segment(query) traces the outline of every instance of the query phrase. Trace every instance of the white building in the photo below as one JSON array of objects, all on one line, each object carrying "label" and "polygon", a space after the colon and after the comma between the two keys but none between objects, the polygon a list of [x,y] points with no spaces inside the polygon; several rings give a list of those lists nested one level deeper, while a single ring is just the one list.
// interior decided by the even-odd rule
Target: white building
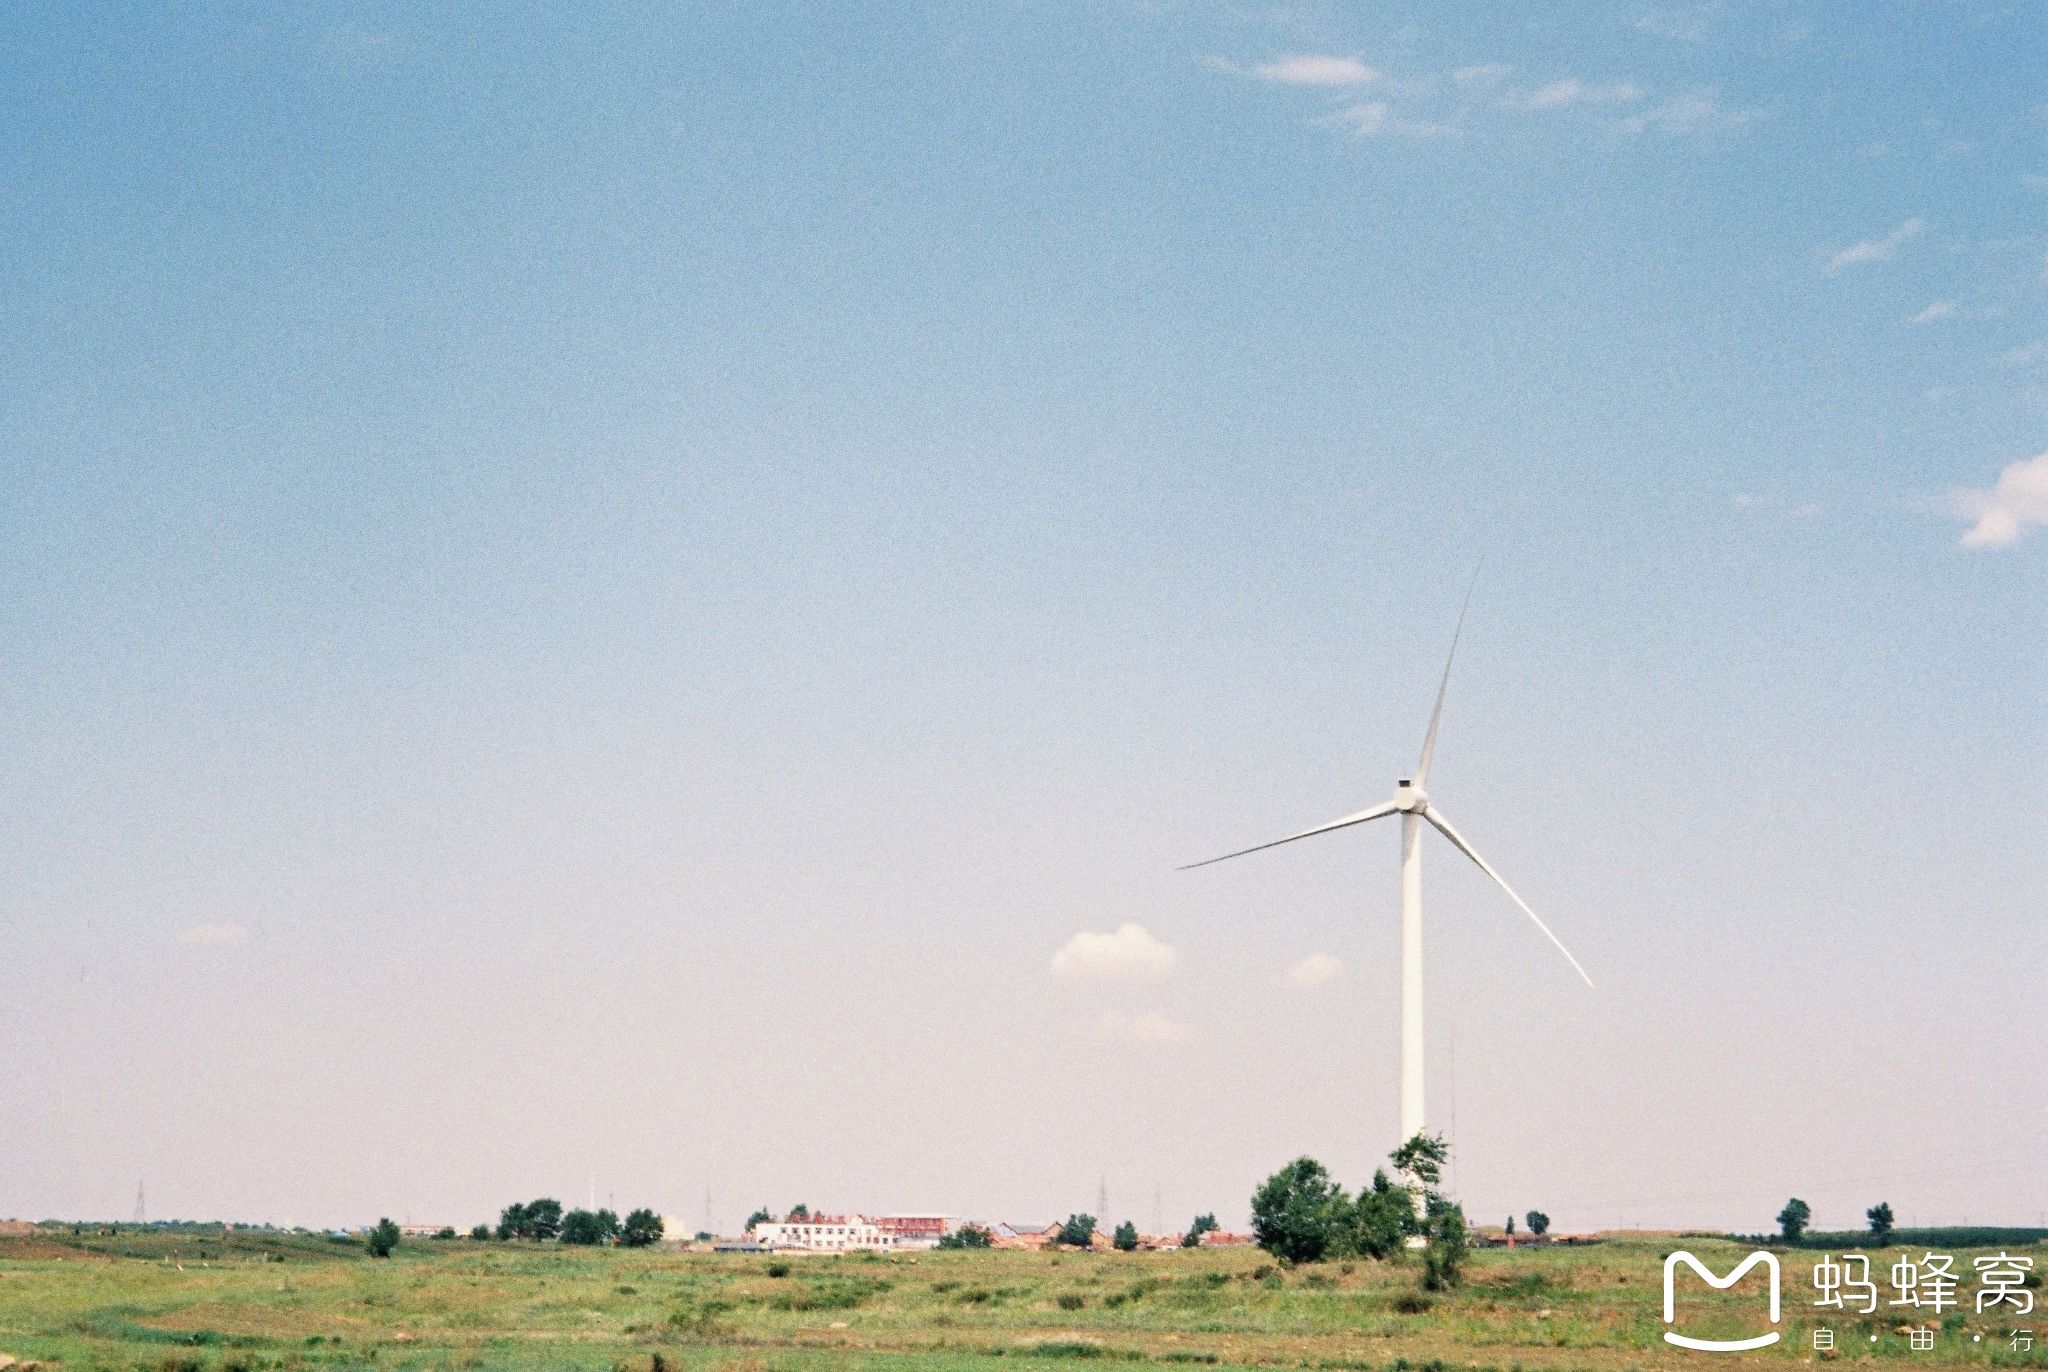
[{"label": "white building", "polygon": [[895,1237],[864,1217],[857,1215],[804,1215],[791,1217],[781,1222],[765,1222],[755,1225],[752,1231],[757,1243],[775,1249],[828,1252],[847,1251],[885,1251],[895,1247]]}]

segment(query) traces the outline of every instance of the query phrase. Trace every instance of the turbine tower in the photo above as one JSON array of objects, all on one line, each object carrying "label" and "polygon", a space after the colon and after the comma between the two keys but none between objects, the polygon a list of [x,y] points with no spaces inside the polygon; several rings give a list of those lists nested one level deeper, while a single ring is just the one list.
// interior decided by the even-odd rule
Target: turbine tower
[{"label": "turbine tower", "polygon": [[1186,871],[1396,814],[1402,818],[1400,876],[1401,950],[1399,1118],[1402,1144],[1425,1130],[1421,859],[1421,833],[1426,821],[1491,878],[1562,954],[1590,988],[1592,980],[1554,933],[1458,832],[1425,791],[1451,668],[1471,594],[1470,589],[1461,610],[1414,776],[1400,779],[1392,800],[1284,838],[1180,868]]}]

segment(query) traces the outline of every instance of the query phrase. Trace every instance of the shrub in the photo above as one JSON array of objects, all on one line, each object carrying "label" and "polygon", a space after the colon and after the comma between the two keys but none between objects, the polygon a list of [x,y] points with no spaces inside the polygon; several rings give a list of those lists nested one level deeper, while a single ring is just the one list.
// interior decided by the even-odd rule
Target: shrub
[{"label": "shrub", "polygon": [[1075,1311],[1084,1307],[1086,1303],[1086,1298],[1078,1293],[1069,1292],[1060,1294],[1057,1298],[1057,1303],[1062,1310],[1069,1311]]},{"label": "shrub", "polygon": [[387,1258],[399,1244],[401,1236],[398,1226],[388,1217],[384,1217],[365,1234],[365,1243],[370,1256],[377,1258]]}]

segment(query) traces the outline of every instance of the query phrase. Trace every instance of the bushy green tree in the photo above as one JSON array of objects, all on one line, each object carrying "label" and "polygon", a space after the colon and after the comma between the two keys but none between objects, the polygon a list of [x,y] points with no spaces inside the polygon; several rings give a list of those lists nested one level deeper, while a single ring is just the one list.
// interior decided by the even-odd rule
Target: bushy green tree
[{"label": "bushy green tree", "polygon": [[1376,1171],[1371,1181],[1350,1204],[1332,1238],[1331,1246],[1336,1256],[1358,1256],[1384,1260],[1399,1251],[1416,1227],[1415,1207],[1412,1194],[1407,1187],[1393,1184],[1383,1169]]},{"label": "bushy green tree", "polygon": [[652,1209],[641,1208],[632,1211],[625,1217],[619,1236],[619,1242],[626,1247],[645,1247],[658,1242],[664,1235],[664,1222]]},{"label": "bushy green tree", "polygon": [[1877,1245],[1882,1246],[1888,1243],[1895,1224],[1894,1213],[1888,1202],[1882,1202],[1866,1211],[1866,1217],[1873,1240]]},{"label": "bushy green tree", "polygon": [[1304,1156],[1284,1166],[1260,1186],[1252,1198],[1252,1228],[1255,1241],[1265,1250],[1291,1263],[1314,1262],[1325,1256],[1351,1208],[1349,1198],[1318,1161]]},{"label": "bushy green tree", "polygon": [[770,1223],[774,1221],[774,1215],[764,1207],[756,1210],[749,1216],[744,1225],[743,1232],[750,1232],[762,1223]]},{"label": "bushy green tree", "polygon": [[1063,1246],[1086,1248],[1091,1245],[1096,1223],[1095,1217],[1084,1214],[1072,1214],[1062,1225],[1056,1241]]},{"label": "bushy green tree", "polygon": [[1507,1237],[1512,1238],[1516,1231],[1516,1219],[1511,1213],[1506,1220],[1504,1228],[1504,1232]]},{"label": "bushy green tree", "polygon": [[1398,1172],[1411,1179],[1425,1191],[1435,1190],[1441,1180],[1442,1167],[1448,1157],[1448,1147],[1439,1136],[1418,1133],[1395,1150],[1390,1159]]},{"label": "bushy green tree", "polygon": [[1213,1213],[1197,1215],[1182,1240],[1180,1245],[1184,1248],[1195,1248],[1200,1246],[1201,1236],[1205,1233],[1219,1230],[1219,1226]]},{"label": "bushy green tree", "polygon": [[594,1212],[579,1208],[568,1211],[562,1218],[560,1224],[560,1238],[563,1243],[586,1246],[610,1243],[619,1233],[619,1223],[617,1215],[608,1209],[600,1209]]},{"label": "bushy green tree", "polygon": [[543,1241],[554,1238],[559,1234],[563,1208],[560,1202],[551,1198],[541,1198],[528,1203],[526,1207],[526,1236],[537,1241]]},{"label": "bushy green tree", "polygon": [[1531,1233],[1540,1238],[1546,1235],[1550,1225],[1550,1218],[1543,1212],[1533,1210],[1526,1213],[1525,1218],[1526,1226]]},{"label": "bushy green tree", "polygon": [[1127,1220],[1117,1226],[1113,1233],[1112,1240],[1113,1247],[1120,1251],[1127,1252],[1135,1251],[1138,1247],[1139,1237],[1134,1223]]},{"label": "bushy green tree", "polygon": [[505,1207],[501,1212],[501,1216],[496,1233],[499,1240],[511,1240],[525,1237],[527,1233],[526,1208],[524,1204],[515,1202]]},{"label": "bushy green tree", "polygon": [[1427,1243],[1423,1252],[1424,1266],[1422,1284],[1425,1290],[1440,1291],[1457,1285],[1461,1279],[1463,1265],[1469,1249],[1469,1233],[1461,1208],[1440,1198],[1433,1198],[1424,1227]]},{"label": "bushy green tree", "polygon": [[965,1225],[951,1233],[943,1234],[936,1245],[941,1249],[954,1250],[985,1249],[991,1247],[993,1238],[991,1231],[979,1226],[970,1224]]},{"label": "bushy green tree", "polygon": [[1807,1203],[1796,1197],[1791,1199],[1776,1217],[1784,1241],[1795,1244],[1811,1223],[1811,1210]]},{"label": "bushy green tree", "polygon": [[469,1231],[469,1238],[476,1241],[488,1241],[492,1236],[492,1228],[489,1224],[479,1223]]},{"label": "bushy green tree", "polygon": [[807,1204],[799,1203],[790,1210],[787,1221],[794,1223],[800,1223],[809,1219],[810,1213]]},{"label": "bushy green tree", "polygon": [[388,1258],[401,1241],[401,1230],[390,1218],[384,1217],[365,1234],[365,1244],[370,1256],[378,1258]]}]

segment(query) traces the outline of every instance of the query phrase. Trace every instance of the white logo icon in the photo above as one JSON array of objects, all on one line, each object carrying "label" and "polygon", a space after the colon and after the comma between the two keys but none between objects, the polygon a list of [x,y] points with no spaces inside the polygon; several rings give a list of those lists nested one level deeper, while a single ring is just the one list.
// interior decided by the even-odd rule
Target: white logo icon
[{"label": "white logo icon", "polygon": [[[1759,1250],[1753,1252],[1725,1277],[1717,1277],[1691,1253],[1684,1251],[1673,1252],[1666,1258],[1663,1268],[1663,1318],[1666,1325],[1675,1321],[1674,1271],[1682,1261],[1714,1289],[1728,1289],[1760,1263],[1769,1270],[1769,1322],[1775,1326],[1780,1320],[1781,1296],[1779,1263],[1773,1254]],[[1663,1334],[1665,1341],[1677,1346],[1700,1351],[1728,1352],[1758,1349],[1778,1342],[1781,1336],[1777,1330],[1746,1339],[1726,1340],[1698,1339],[1668,1330]]]}]

